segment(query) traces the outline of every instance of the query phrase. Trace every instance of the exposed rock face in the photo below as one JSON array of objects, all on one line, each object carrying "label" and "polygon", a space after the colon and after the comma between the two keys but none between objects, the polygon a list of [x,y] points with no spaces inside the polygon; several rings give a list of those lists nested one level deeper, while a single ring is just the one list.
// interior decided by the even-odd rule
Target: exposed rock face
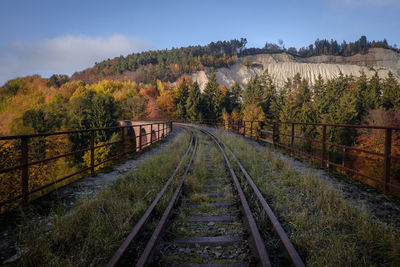
[{"label": "exposed rock face", "polygon": [[[282,86],[287,79],[292,77],[298,72],[313,85],[319,74],[325,79],[331,79],[338,76],[341,71],[345,75],[352,75],[355,77],[360,77],[360,71],[364,71],[369,78],[377,71],[380,78],[385,78],[390,70],[400,81],[400,54],[391,50],[379,48],[373,48],[365,55],[358,54],[350,57],[334,56],[318,56],[307,58],[295,57],[287,53],[273,54],[262,54],[237,58],[237,62],[228,68],[219,68],[215,70],[218,82],[222,85],[229,87],[236,82],[243,85],[247,83],[256,74],[260,75],[267,69],[270,74],[273,78],[276,85]],[[203,90],[208,80],[209,68],[192,74],[191,78],[199,83],[201,90]],[[251,66],[246,66],[242,63],[245,59]]]}]

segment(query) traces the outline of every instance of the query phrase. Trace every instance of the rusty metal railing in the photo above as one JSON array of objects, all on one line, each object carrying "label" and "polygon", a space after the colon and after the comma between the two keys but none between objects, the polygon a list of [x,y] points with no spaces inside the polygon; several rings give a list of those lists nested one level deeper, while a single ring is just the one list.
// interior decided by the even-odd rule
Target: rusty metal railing
[{"label": "rusty metal railing", "polygon": [[[18,143],[20,158],[20,163],[16,165],[8,167],[0,166],[0,174],[10,173],[20,170],[20,174],[15,176],[7,177],[2,179],[20,179],[20,191],[17,195],[9,197],[4,197],[0,202],[0,210],[6,205],[21,200],[21,204],[24,206],[28,205],[31,195],[37,192],[75,176],[88,172],[94,177],[96,173],[95,168],[101,165],[124,156],[133,152],[139,151],[166,137],[172,130],[172,121],[154,122],[143,124],[112,127],[91,129],[56,132],[51,133],[5,136],[0,136],[0,141],[9,141]],[[30,180],[29,169],[35,166],[51,162],[60,159],[84,153],[90,151],[90,165],[51,182],[29,189],[29,184]],[[45,138],[51,136],[62,136],[86,133],[89,137],[89,147],[42,159],[28,161],[30,157],[29,153],[30,147],[29,142],[36,138]],[[95,146],[95,134],[107,131],[120,131],[120,140]],[[116,144],[120,145],[119,153],[96,163],[96,150],[104,147],[108,147]],[[129,138],[135,144],[133,149],[128,149],[133,146],[128,144]],[[143,131],[146,127],[150,127],[150,131]],[[13,151],[14,155],[19,151]]]},{"label": "rusty metal railing", "polygon": [[[225,129],[233,132],[272,146],[281,148],[291,152],[292,154],[311,159],[318,162],[322,168],[333,167],[341,170],[348,174],[364,178],[375,183],[383,190],[384,194],[396,192],[400,192],[400,177],[396,177],[397,173],[395,173],[391,170],[394,163],[400,164],[400,155],[393,153],[395,143],[393,140],[395,136],[393,132],[400,131],[400,127],[364,125],[334,124],[294,122],[270,122],[258,121],[230,120],[226,122],[207,120],[193,122],[217,126],[224,126]],[[328,127],[332,131],[337,131],[339,128],[359,130],[378,130],[384,132],[383,143],[383,153],[349,145],[339,144],[328,141],[327,132]],[[383,159],[382,170],[382,175],[378,177],[363,173],[358,169],[353,166],[346,166],[346,160],[344,155],[341,164],[329,159],[328,155],[332,148],[341,149],[344,153],[350,151],[372,155],[377,157]],[[303,136],[296,134],[297,127],[311,126],[315,127],[314,132],[320,134],[320,139]],[[311,144],[311,151],[301,151],[296,145],[296,140],[300,140]],[[285,127],[285,131],[279,130]],[[281,142],[286,139],[288,142]]]}]

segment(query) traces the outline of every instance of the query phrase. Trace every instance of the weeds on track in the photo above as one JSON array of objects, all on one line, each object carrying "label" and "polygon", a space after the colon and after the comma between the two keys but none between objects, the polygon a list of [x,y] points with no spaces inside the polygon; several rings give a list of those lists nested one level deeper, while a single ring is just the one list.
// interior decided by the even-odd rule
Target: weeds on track
[{"label": "weeds on track", "polygon": [[[137,169],[121,176],[115,184],[102,190],[95,198],[85,198],[79,201],[71,211],[65,214],[53,214],[47,222],[29,222],[22,227],[19,246],[23,248],[26,252],[17,265],[26,266],[94,266],[105,265],[118,248],[145,211],[172,173],[181,159],[188,146],[190,137],[189,133],[180,133],[162,152],[148,159],[137,167]],[[162,198],[155,211],[160,215],[167,204],[172,194],[172,188],[166,196]],[[184,172],[182,166],[180,172]],[[151,223],[146,226],[151,227]]]},{"label": "weeds on track", "polygon": [[[391,226],[387,226],[379,222],[366,210],[359,210],[346,200],[340,189],[334,187],[326,181],[318,178],[314,172],[298,172],[288,163],[270,151],[261,151],[250,145],[241,138],[219,130],[216,135],[230,147],[247,170],[284,227],[289,237],[305,262],[309,266],[400,266],[400,234]],[[234,163],[235,169],[239,168]]]}]

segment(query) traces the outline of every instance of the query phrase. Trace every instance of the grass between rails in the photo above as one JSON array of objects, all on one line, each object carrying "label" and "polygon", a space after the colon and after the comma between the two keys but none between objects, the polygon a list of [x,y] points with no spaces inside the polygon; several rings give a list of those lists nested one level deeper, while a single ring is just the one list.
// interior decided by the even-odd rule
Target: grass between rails
[{"label": "grass between rails", "polygon": [[[30,222],[24,225],[21,230],[19,246],[26,252],[17,264],[23,266],[94,266],[105,265],[115,252],[158,193],[180,161],[189,143],[190,135],[183,131],[162,152],[148,159],[137,167],[137,169],[121,176],[114,185],[105,188],[93,198],[85,198],[77,202],[76,206],[69,212],[65,214],[53,214],[47,222]],[[161,214],[168,203],[172,192],[171,188],[166,196],[162,198],[155,213]],[[183,172],[184,163],[179,170]]]},{"label": "grass between rails", "polygon": [[290,239],[308,266],[375,266],[379,265],[400,266],[400,234],[391,226],[387,226],[379,222],[366,210],[359,210],[346,200],[340,189],[335,188],[326,181],[321,179],[313,172],[298,173],[292,166],[270,151],[264,152],[250,145],[241,138],[219,130],[216,135],[231,148],[247,170],[286,230]]}]

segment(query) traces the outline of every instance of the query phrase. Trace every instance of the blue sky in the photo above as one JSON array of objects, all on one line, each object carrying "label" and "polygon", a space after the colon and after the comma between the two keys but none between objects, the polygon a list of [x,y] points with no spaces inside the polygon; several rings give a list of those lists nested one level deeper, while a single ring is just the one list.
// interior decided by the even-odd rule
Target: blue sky
[{"label": "blue sky", "polygon": [[70,74],[91,66],[95,63],[104,59],[150,49],[161,49],[199,44],[203,45],[213,41],[245,37],[248,41],[248,47],[263,47],[266,41],[274,42],[281,38],[287,47],[291,46],[300,47],[312,43],[319,38],[353,41],[365,34],[369,40],[381,40],[385,38],[392,44],[400,44],[400,0],[316,0],[296,1],[292,0],[272,1],[225,1],[219,0],[187,1],[133,1],[71,0],[67,1],[45,0],[2,0],[0,12],[0,76],[0,84],[11,78],[33,74],[38,74],[47,77],[53,73],[63,73]]}]

